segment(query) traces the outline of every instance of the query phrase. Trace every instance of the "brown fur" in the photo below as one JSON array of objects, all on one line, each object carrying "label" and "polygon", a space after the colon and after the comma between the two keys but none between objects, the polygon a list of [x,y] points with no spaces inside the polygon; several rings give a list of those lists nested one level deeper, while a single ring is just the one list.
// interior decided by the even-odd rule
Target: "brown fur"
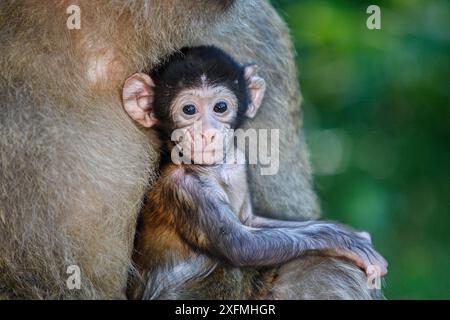
[{"label": "brown fur", "polygon": [[[261,177],[255,167],[249,170],[255,211],[269,215],[275,212],[284,212],[285,217],[310,218],[318,216],[318,209],[311,183],[310,172],[303,135],[298,140],[300,100],[291,45],[286,27],[267,2],[262,0],[232,1],[143,1],[2,0],[0,6],[0,155],[0,298],[124,298],[137,214],[146,188],[153,183],[158,159],[158,143],[155,137],[148,139],[147,134],[139,130],[122,110],[119,95],[121,83],[126,76],[145,67],[151,67],[172,51],[187,45],[215,44],[225,49],[242,61],[255,60],[264,72],[269,92],[261,112],[249,126],[261,128],[282,128],[281,175]],[[66,27],[66,6],[76,3],[81,5],[82,28],[70,31]],[[81,290],[67,290],[65,269],[72,264],[80,265],[82,273]]]},{"label": "brown fur", "polygon": [[[187,194],[184,188],[179,188],[183,184],[189,184],[186,175],[191,174],[206,177],[210,176],[211,180],[221,180],[211,168],[196,166],[180,166],[166,163],[163,167],[162,174],[148,195],[147,202],[142,211],[138,229],[133,260],[138,269],[136,274],[132,275],[128,290],[129,298],[160,299],[255,299],[267,297],[272,287],[273,282],[276,276],[276,268],[238,268],[201,252],[210,250],[212,238],[202,233],[201,228],[196,226],[190,220],[201,204],[194,202],[191,194]],[[183,260],[191,261],[193,269],[180,274],[174,271]],[[195,245],[188,243],[179,230],[182,225],[185,232],[191,234],[190,238],[195,238]],[[246,181],[239,181],[244,186],[241,194],[247,194]],[[178,213],[180,207],[185,209],[186,215]],[[211,190],[203,190],[209,193]],[[183,221],[174,221],[178,219]]]}]

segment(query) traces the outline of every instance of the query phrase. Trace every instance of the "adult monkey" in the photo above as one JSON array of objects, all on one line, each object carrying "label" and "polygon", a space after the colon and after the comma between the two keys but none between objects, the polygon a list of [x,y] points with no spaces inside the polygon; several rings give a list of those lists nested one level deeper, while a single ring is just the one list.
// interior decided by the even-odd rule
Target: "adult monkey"
[{"label": "adult monkey", "polygon": [[[250,169],[250,180],[256,212],[268,215],[272,212],[284,212],[286,217],[313,218],[318,216],[315,194],[312,190],[306,151],[302,136],[298,140],[299,122],[299,96],[292,50],[286,27],[269,4],[261,0],[235,1],[135,0],[113,1],[62,0],[52,2],[37,0],[2,0],[0,4],[0,171],[0,298],[109,298],[124,297],[137,215],[145,189],[154,179],[158,158],[156,137],[150,145],[146,134],[131,121],[121,108],[120,88],[126,76],[146,67],[151,67],[173,51],[182,47],[206,43],[220,46],[242,61],[255,60],[268,84],[267,97],[260,113],[248,126],[256,128],[281,128],[280,173],[274,176],[260,176],[257,168]],[[370,298],[364,275],[358,268],[339,260],[320,257],[306,257],[283,266],[272,296],[279,298]],[[81,30],[68,30],[66,8],[74,4],[81,8]],[[65,282],[69,276],[66,271],[71,264],[81,267],[81,290],[69,290]]]}]

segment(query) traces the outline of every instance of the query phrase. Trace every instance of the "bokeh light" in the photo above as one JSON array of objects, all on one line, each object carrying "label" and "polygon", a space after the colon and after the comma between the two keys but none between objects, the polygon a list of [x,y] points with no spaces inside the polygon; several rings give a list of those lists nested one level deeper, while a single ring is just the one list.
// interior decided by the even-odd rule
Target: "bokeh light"
[{"label": "bokeh light", "polygon": [[[450,63],[450,2],[446,0],[423,1],[415,0],[379,1],[273,0],[274,5],[289,25],[297,52],[298,73],[304,99],[305,134],[310,148],[312,165],[315,171],[315,186],[320,198],[324,216],[369,231],[377,248],[385,255],[390,264],[385,291],[387,298],[450,298]],[[366,26],[366,7],[375,3],[381,7],[381,30],[368,30]]]}]

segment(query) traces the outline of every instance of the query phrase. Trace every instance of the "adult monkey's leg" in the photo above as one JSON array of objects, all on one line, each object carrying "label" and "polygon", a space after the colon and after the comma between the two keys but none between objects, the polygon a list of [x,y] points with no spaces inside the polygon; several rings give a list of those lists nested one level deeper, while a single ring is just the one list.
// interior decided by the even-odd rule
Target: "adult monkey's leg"
[{"label": "adult monkey's leg", "polygon": [[[236,22],[225,21],[221,33],[212,33],[210,37],[201,41],[205,43],[213,43],[238,57],[242,63],[255,61],[260,68],[259,72],[267,81],[267,90],[263,104],[257,117],[248,123],[246,127],[266,129],[280,129],[280,171],[274,176],[261,176],[258,166],[250,166],[249,178],[255,213],[279,218],[310,219],[319,217],[319,210],[316,197],[312,185],[307,149],[305,144],[300,113],[300,95],[293,50],[287,29],[273,8],[264,0],[248,1],[228,19]],[[381,292],[367,289],[365,274],[357,267],[342,260],[317,256],[306,256],[280,267],[280,276],[274,287],[274,297],[281,299],[323,299],[330,298],[353,299],[367,299],[381,297]]]},{"label": "adult monkey's leg", "polygon": [[322,256],[309,255],[293,261],[282,266],[279,270],[279,276],[275,281],[271,290],[268,298],[273,299],[360,299],[364,300],[373,299],[384,299],[381,290],[374,289],[370,289],[367,282],[367,278],[364,272],[351,263],[339,259]]}]

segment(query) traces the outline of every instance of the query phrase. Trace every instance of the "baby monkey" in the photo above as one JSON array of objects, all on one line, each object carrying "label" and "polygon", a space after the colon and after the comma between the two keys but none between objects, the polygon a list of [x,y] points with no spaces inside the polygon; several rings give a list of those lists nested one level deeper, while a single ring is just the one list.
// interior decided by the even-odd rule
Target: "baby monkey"
[{"label": "baby monkey", "polygon": [[[185,48],[171,56],[166,62],[150,74],[136,73],[126,80],[123,90],[123,105],[130,117],[146,128],[156,127],[166,147],[160,166],[161,175],[153,188],[149,191],[139,224],[133,259],[140,275],[131,282],[128,293],[131,298],[161,299],[184,298],[222,298],[227,296],[210,288],[221,288],[221,282],[229,281],[222,275],[227,268],[237,267],[254,275],[243,277],[238,281],[250,281],[249,286],[254,286],[256,276],[264,283],[264,272],[313,250],[329,255],[350,259],[368,273],[368,266],[375,265],[383,276],[387,270],[387,263],[373,248],[368,234],[354,231],[342,225],[325,221],[309,221],[305,222],[277,220],[260,217],[253,214],[246,176],[246,164],[239,161],[232,163],[222,161],[228,150],[235,144],[233,136],[226,133],[238,127],[245,118],[254,118],[261,104],[265,90],[265,82],[257,73],[256,64],[242,66],[220,49],[209,45],[192,48]],[[201,282],[207,282],[213,278],[204,294],[200,294]],[[173,162],[174,156],[196,161]],[[238,159],[242,157],[241,151],[236,151]],[[182,134],[171,135],[176,130]]]}]

